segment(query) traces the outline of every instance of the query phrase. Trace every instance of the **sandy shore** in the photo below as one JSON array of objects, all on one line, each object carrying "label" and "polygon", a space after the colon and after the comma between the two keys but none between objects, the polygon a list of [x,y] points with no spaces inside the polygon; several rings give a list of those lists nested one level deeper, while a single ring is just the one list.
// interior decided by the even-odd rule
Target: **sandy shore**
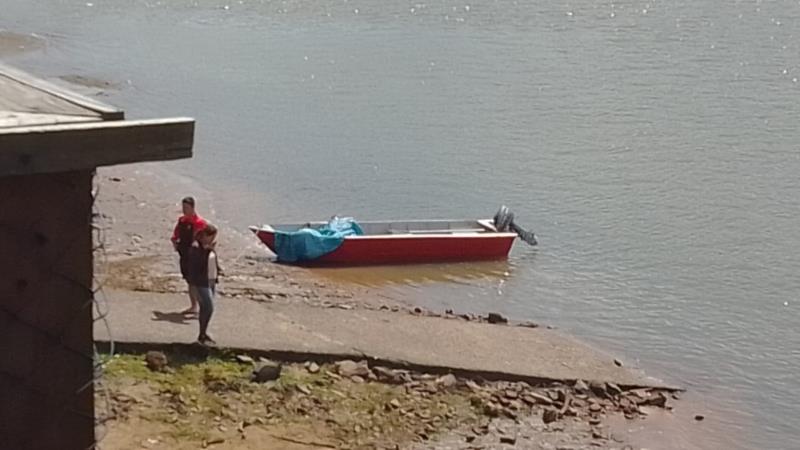
[{"label": "sandy shore", "polygon": [[187,288],[178,271],[177,257],[169,241],[174,224],[180,214],[180,199],[187,194],[197,197],[199,213],[220,228],[219,256],[224,273],[219,294],[229,297],[268,302],[299,302],[310,305],[328,307],[359,307],[376,308],[383,306],[402,307],[409,306],[364,288],[345,286],[317,279],[304,269],[270,263],[271,253],[248,231],[230,227],[226,221],[215,214],[213,197],[191,181],[152,165],[145,164],[100,169],[96,178],[98,193],[96,204],[96,222],[105,230],[103,246],[104,252],[99,253],[96,270],[99,279],[109,288],[166,293],[185,292]]}]

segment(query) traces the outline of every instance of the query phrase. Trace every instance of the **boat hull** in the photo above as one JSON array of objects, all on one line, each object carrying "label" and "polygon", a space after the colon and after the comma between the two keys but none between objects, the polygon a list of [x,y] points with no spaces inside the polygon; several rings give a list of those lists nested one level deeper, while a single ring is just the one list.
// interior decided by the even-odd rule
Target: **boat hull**
[{"label": "boat hull", "polygon": [[[334,251],[312,261],[303,261],[303,265],[351,266],[356,265],[383,265],[493,260],[506,259],[516,237],[514,233],[486,233],[435,235],[396,235],[354,236],[345,238],[341,246]],[[275,252],[275,234],[273,230],[253,228],[253,232],[271,251]]]}]

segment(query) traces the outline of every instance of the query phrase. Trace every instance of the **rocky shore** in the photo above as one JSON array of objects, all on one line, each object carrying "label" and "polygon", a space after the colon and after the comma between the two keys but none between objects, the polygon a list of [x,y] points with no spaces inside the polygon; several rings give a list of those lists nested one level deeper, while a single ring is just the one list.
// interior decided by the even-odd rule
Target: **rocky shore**
[{"label": "rocky shore", "polygon": [[369,365],[363,361],[344,360],[331,365],[309,361],[304,364],[281,364],[244,355],[211,354],[200,357],[151,351],[144,355],[116,355],[107,362],[105,384],[110,393],[105,423],[110,429],[107,442],[117,448],[191,448],[192,444],[203,447],[242,448],[290,448],[389,449],[428,449],[556,448],[561,449],[626,448],[625,436],[611,431],[604,423],[607,415],[623,414],[630,420],[638,420],[656,408],[668,409],[676,394],[654,389],[626,390],[611,383],[550,383],[539,385],[517,382],[490,382],[460,378],[450,374],[441,376]]}]

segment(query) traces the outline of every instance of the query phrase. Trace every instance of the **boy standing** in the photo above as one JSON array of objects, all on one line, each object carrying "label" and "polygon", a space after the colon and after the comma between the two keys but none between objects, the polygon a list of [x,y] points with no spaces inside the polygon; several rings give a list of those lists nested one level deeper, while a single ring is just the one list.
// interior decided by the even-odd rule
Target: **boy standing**
[{"label": "boy standing", "polygon": [[184,314],[197,315],[199,311],[198,295],[189,282],[189,275],[188,258],[189,250],[196,239],[199,232],[207,226],[207,222],[195,212],[195,199],[192,197],[186,197],[182,199],[182,209],[183,215],[179,218],[174,230],[171,240],[174,248],[178,253],[180,257],[180,268],[182,276],[187,282],[189,288],[190,306],[187,310],[183,311]]},{"label": "boy standing", "polygon": [[215,345],[214,341],[207,332],[209,323],[214,311],[214,304],[215,290],[219,274],[219,264],[215,249],[217,240],[217,229],[214,225],[209,224],[197,235],[197,242],[192,245],[188,252],[188,281],[192,290],[196,293],[199,304],[199,328],[198,343],[205,345]]}]

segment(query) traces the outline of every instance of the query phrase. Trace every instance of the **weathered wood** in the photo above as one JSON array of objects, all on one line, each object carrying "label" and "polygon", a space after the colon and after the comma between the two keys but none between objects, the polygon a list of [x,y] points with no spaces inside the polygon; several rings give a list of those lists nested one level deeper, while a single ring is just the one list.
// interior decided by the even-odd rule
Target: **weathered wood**
[{"label": "weathered wood", "polygon": [[0,128],[48,125],[70,123],[75,123],[97,121],[101,120],[99,116],[81,116],[71,115],[49,114],[42,114],[21,112],[7,111],[0,110]]},{"label": "weathered wood", "polygon": [[0,129],[0,177],[4,176],[60,172],[126,163],[177,159],[191,157],[194,133],[194,118],[172,118],[152,120],[97,122]]},{"label": "weathered wood", "polygon": [[124,112],[119,109],[87,97],[69,91],[49,82],[37,78],[15,68],[0,63],[0,108],[13,111],[43,113],[84,115],[97,116],[104,120],[124,120]]}]

